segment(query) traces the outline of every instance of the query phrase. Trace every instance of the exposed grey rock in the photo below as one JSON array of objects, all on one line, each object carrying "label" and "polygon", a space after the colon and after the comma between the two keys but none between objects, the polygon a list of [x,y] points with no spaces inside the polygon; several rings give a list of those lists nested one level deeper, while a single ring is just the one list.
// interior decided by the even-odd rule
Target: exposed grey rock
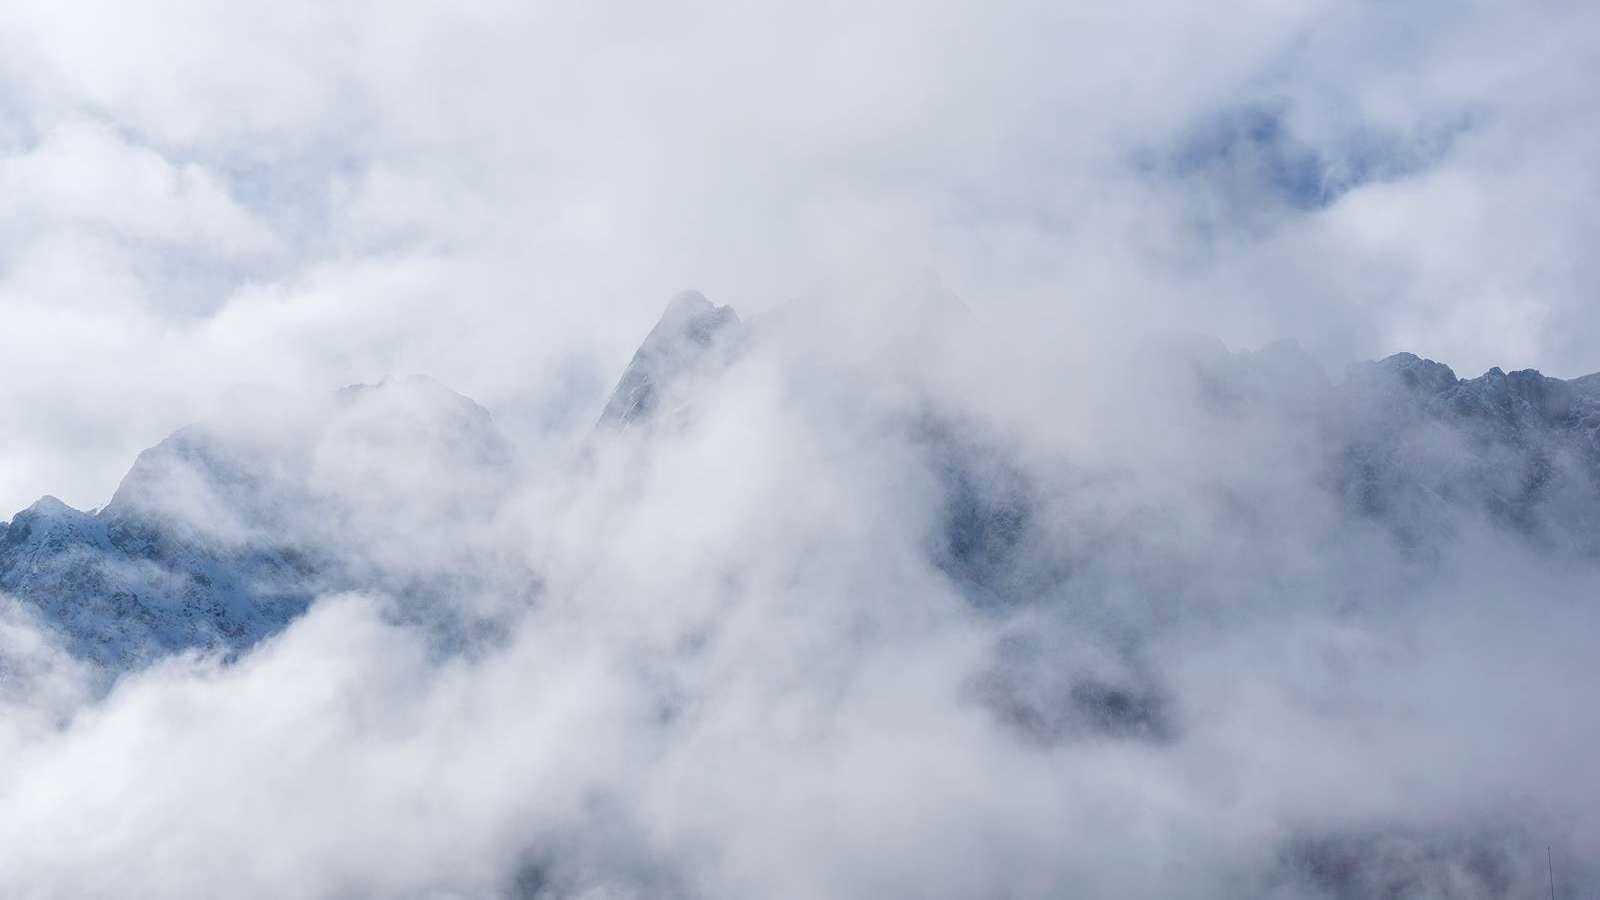
[{"label": "exposed grey rock", "polygon": [[1459,513],[1483,515],[1526,536],[1589,553],[1600,551],[1600,383],[1593,375],[1567,382],[1530,369],[1507,373],[1496,367],[1475,379],[1459,380],[1447,366],[1406,353],[1354,368],[1339,396],[1338,413],[1328,440],[1342,457],[1335,477],[1355,513],[1388,519],[1403,539],[1412,543],[1449,526]]},{"label": "exposed grey rock", "polygon": [[[47,497],[0,526],[0,589],[30,604],[76,655],[119,670],[186,647],[239,651],[280,629],[322,592],[363,586],[399,597],[396,610],[463,644],[484,634],[483,621],[457,617],[441,599],[485,593],[532,595],[538,579],[497,558],[486,530],[515,475],[515,455],[482,407],[428,379],[408,378],[343,389],[326,404],[291,420],[250,412],[185,428],[141,454],[107,507],[91,515]],[[1167,342],[1159,378],[1190,380],[1195,417],[1173,426],[1227,429],[1267,420],[1281,452],[1324,475],[1326,496],[1348,525],[1364,521],[1392,531],[1404,546],[1426,548],[1465,522],[1482,522],[1515,538],[1552,543],[1581,554],[1600,554],[1600,374],[1563,382],[1530,369],[1460,380],[1448,366],[1407,353],[1356,366],[1336,385],[1293,343],[1233,354],[1215,340],[1187,336]],[[999,434],[915,389],[899,391],[885,410],[942,492],[938,523],[927,542],[928,557],[977,608],[1002,612],[1057,596],[1096,560],[1123,558],[1090,527],[1073,540],[1047,528],[1040,504],[1062,502],[1064,485],[1113,484],[1115,473],[1069,473],[1030,468]],[[871,393],[856,362],[813,365],[804,354],[831,337],[826,326],[794,315],[766,317],[758,334],[733,311],[691,291],[675,296],[628,365],[597,423],[599,435],[681,421],[703,391],[752,344],[795,329],[810,329],[797,345],[806,391],[849,402]],[[1162,732],[1171,718],[1149,686],[1075,677],[1055,679],[1049,702],[1024,704],[1043,729]],[[1277,482],[1249,483],[1253,470],[1242,465],[1204,486],[1227,515],[1276,523],[1250,507]],[[1182,590],[1184,562],[1138,550],[1126,556],[1146,560],[1131,576]],[[961,335],[979,327],[957,302],[940,301],[927,314],[956,317]],[[1130,512],[1161,528],[1184,527],[1155,507]],[[1098,591],[1131,574],[1102,566]]]},{"label": "exposed grey rock", "polygon": [[1106,739],[1164,743],[1178,737],[1177,715],[1169,693],[1133,654],[1096,652],[1084,646],[1051,648],[1041,641],[1048,631],[1034,628],[1005,637],[995,645],[990,664],[975,676],[969,687],[975,700],[990,711],[998,721],[1030,743],[1047,747],[1071,741]]},{"label": "exposed grey rock", "polygon": [[103,517],[77,511],[48,496],[18,515],[0,545],[0,589],[34,606],[41,620],[61,634],[69,652],[108,667],[123,669],[189,647],[239,649],[275,631],[305,608],[310,598],[294,564],[282,554],[263,549],[224,554],[169,535],[152,522],[139,527],[140,542],[122,541]]},{"label": "exposed grey rock", "polygon": [[697,291],[685,291],[672,299],[659,322],[650,332],[630,362],[599,419],[597,427],[604,429],[624,429],[649,423],[683,399],[680,395],[694,375],[703,373],[734,350],[742,327],[737,315],[730,306],[715,306]]},{"label": "exposed grey rock", "polygon": [[1281,848],[1276,883],[1268,891],[1267,896],[1304,896],[1342,900],[1365,898],[1489,898],[1543,896],[1546,874],[1542,866],[1528,865],[1533,859],[1544,860],[1524,834],[1510,833],[1428,833],[1392,829],[1299,835]]},{"label": "exposed grey rock", "polygon": [[487,522],[512,476],[514,454],[483,408],[427,379],[409,378],[347,389],[301,418],[276,419],[259,411],[187,427],[140,454],[110,503],[95,514],[75,510],[48,496],[19,514],[0,537],[0,589],[29,605],[73,654],[114,671],[125,670],[178,650],[199,649],[235,653],[280,630],[323,592],[364,587],[393,594],[400,613],[465,636],[472,628],[429,606],[444,591],[456,596],[478,589],[473,577],[492,568],[472,556],[484,551],[473,524]]}]

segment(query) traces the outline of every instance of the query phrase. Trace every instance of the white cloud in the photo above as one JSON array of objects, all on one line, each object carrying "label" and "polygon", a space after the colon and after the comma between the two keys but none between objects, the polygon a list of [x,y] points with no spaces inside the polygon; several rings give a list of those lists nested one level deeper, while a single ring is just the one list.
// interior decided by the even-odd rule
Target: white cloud
[{"label": "white cloud", "polygon": [[[8,3],[0,19],[0,516],[49,491],[85,508],[104,502],[137,452],[251,384],[313,392],[423,371],[489,405],[535,460],[484,549],[537,569],[547,591],[498,653],[444,663],[376,597],[336,596],[239,665],[177,659],[86,705],[82,675],[22,620],[0,622],[0,649],[60,689],[35,706],[1,682],[0,880],[50,894],[260,895],[495,895],[542,863],[559,891],[734,896],[1041,895],[1069,883],[1088,896],[1292,896],[1305,885],[1269,883],[1288,841],[1381,825],[1397,853],[1428,857],[1425,835],[1482,825],[1508,885],[1537,885],[1524,850],[1594,845],[1593,719],[1569,704],[1590,668],[1592,579],[1494,544],[1471,545],[1439,581],[1335,528],[1296,422],[1210,422],[1156,363],[1118,383],[1128,331],[1194,328],[1238,346],[1296,337],[1336,373],[1345,362],[1407,348],[1473,373],[1494,364],[1574,375],[1600,367],[1595,348],[1596,19],[1575,3],[1358,5],[1268,1],[1231,8],[1152,2],[1094,9],[945,1],[874,4],[458,4]],[[920,392],[1001,429],[1040,472],[1050,539],[1097,550],[1086,584],[1016,625],[1067,672],[1135,670],[1104,632],[1137,631],[1158,661],[1184,730],[1171,745],[1070,741],[1042,748],[997,725],[971,687],[1013,633],[966,610],[921,545],[939,504],[925,460],[871,416]],[[692,285],[749,317],[795,297],[833,300],[802,340],[745,358],[693,428],[640,459],[624,448],[573,463],[566,455],[669,294]],[[995,334],[920,346],[891,295],[924,268],[957,290]],[[372,471],[385,504],[450,485],[356,456],[350,470]],[[881,376],[877,391],[847,396],[823,364]],[[1218,483],[1258,503],[1258,529],[1229,518]],[[381,550],[426,561],[433,537],[422,528]],[[1241,117],[1263,129],[1206,140]]]},{"label": "white cloud", "polygon": [[[1592,368],[1585,188],[1596,180],[1584,48],[1590,22],[1556,2],[1522,10],[1340,7],[1313,3],[1259,3],[1217,22],[1213,11],[1163,3],[1089,12],[1027,2],[991,8],[944,1],[872,7],[571,7],[279,4],[246,12],[231,4],[7,6],[7,119],[26,137],[7,152],[6,313],[28,322],[33,303],[80,305],[98,295],[143,308],[133,334],[162,333],[182,365],[146,367],[132,341],[105,363],[148,394],[208,399],[189,374],[202,358],[211,384],[349,377],[265,334],[242,356],[209,342],[227,329],[193,326],[192,316],[228,317],[230,304],[363,277],[377,267],[435,276],[394,287],[397,298],[427,292],[433,301],[383,311],[341,294],[294,304],[331,334],[360,309],[377,332],[340,332],[350,370],[424,369],[499,408],[542,408],[539,385],[483,361],[517,345],[533,371],[616,372],[665,296],[690,285],[751,311],[800,295],[845,291],[868,272],[936,270],[985,316],[1040,324],[1054,341],[1129,323],[1180,323],[1242,345],[1295,336],[1332,366],[1406,347],[1471,370],[1533,364],[1571,375]],[[1136,159],[1166,153],[1209,116],[1254,103],[1278,104],[1286,136],[1332,159],[1362,135],[1418,135],[1459,119],[1468,129],[1439,159],[1395,183],[1359,184],[1332,208],[1292,212],[1263,237],[1256,205],[1218,205],[1212,182],[1139,171]],[[69,447],[12,445],[10,507],[49,489],[92,504],[141,444],[128,430],[115,452],[66,472],[38,461]],[[5,390],[12,406],[37,404],[66,373],[24,351],[26,377]],[[81,402],[114,419],[128,389],[85,386]],[[60,344],[81,327],[51,317],[39,340]],[[1405,239],[1373,245],[1387,220]]]},{"label": "white cloud", "polygon": [[30,150],[0,159],[0,187],[11,200],[7,210],[13,235],[43,228],[87,229],[106,237],[178,245],[154,251],[215,253],[227,256],[271,251],[275,243],[270,233],[231,198],[220,179],[196,164],[173,164],[151,149],[135,146],[101,125],[80,121],[54,125]]}]

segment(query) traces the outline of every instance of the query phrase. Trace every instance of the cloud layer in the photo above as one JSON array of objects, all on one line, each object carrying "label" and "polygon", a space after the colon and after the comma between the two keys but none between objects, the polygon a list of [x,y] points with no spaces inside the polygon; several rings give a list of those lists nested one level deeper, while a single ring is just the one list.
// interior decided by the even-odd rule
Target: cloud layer
[{"label": "cloud layer", "polygon": [[[1462,503],[1435,513],[1421,542],[1397,539],[1390,520],[1349,514],[1327,485],[1319,418],[1266,398],[1220,407],[1181,352],[1134,364],[1115,352],[1078,367],[1037,369],[1009,353],[919,352],[985,344],[983,332],[924,308],[920,332],[891,317],[874,326],[849,304],[795,309],[763,326],[723,373],[691,384],[678,416],[602,437],[559,467],[530,470],[490,515],[459,521],[449,512],[473,474],[420,441],[390,439],[383,466],[320,484],[350,505],[327,552],[424,567],[459,540],[474,546],[475,590],[429,594],[432,603],[495,623],[477,638],[444,641],[402,601],[373,592],[322,596],[304,618],[235,662],[183,655],[123,678],[106,697],[21,619],[6,627],[22,686],[4,695],[5,880],[33,896],[138,894],[273,896],[1064,896],[1534,896],[1544,888],[1543,845],[1560,855],[1563,884],[1594,884],[1584,851],[1600,835],[1589,752],[1600,732],[1576,691],[1593,669],[1595,568]],[[1027,483],[1029,540],[1008,550],[996,607],[936,551],[950,515],[949,436],[973,489],[985,495]],[[368,448],[413,415],[398,396],[348,428]],[[1467,437],[1438,434],[1447,455],[1468,452]],[[1313,396],[1270,380],[1291,402]]]},{"label": "cloud layer", "polygon": [[1127,324],[1176,323],[1246,346],[1292,336],[1332,367],[1409,348],[1470,371],[1537,365],[1567,377],[1595,368],[1589,256],[1596,149],[1587,48],[1597,26],[1582,4],[1357,6],[1260,2],[1218,16],[1177,3],[1067,12],[1049,4],[938,3],[681,9],[337,4],[285,4],[245,13],[230,4],[7,6],[0,86],[0,175],[9,201],[0,229],[7,432],[0,506],[19,509],[47,489],[82,507],[104,502],[130,455],[211,407],[230,385],[369,383],[395,371],[426,371],[489,405],[528,442],[580,422],[669,293],[689,285],[756,312],[795,297],[849,294],[876,277],[933,269],[989,322],[1008,323],[1068,349]]},{"label": "cloud layer", "polygon": [[[1599,368],[1591,236],[1600,151],[1592,54],[1600,23],[1584,5],[1251,3],[1228,11],[1151,2],[1104,10],[962,2],[678,7],[496,4],[75,4],[19,3],[0,11],[0,192],[0,506],[18,510],[46,491],[86,508],[106,502],[137,451],[260,390],[294,397],[423,370],[484,403],[521,449],[513,480],[490,488],[406,432],[403,401],[306,447],[309,485],[348,504],[314,522],[331,554],[384,571],[469,566],[473,588],[429,594],[449,610],[493,625],[458,647],[384,581],[320,598],[303,619],[237,661],[180,655],[107,686],[6,600],[0,637],[0,881],[26,896],[1087,896],[1541,896],[1549,845],[1566,888],[1600,883],[1593,755],[1600,725],[1579,696],[1598,640],[1593,561],[1514,536],[1480,510],[1447,505],[1418,537],[1350,516],[1327,478],[1322,411],[1294,405],[1323,375],[1297,361],[1239,389],[1244,412],[1219,410],[1194,364],[1198,331],[1246,348],[1293,337],[1328,369],[1406,348],[1476,371],[1537,365],[1564,377]],[[674,428],[590,439],[607,391],[673,291],[691,284],[763,324],[762,339],[703,384]],[[1004,603],[981,595],[940,545],[952,455],[979,496],[1028,495],[1028,540],[1006,550]],[[1415,438],[1428,461],[1464,459],[1471,441],[1432,431]],[[462,523],[456,500],[465,491],[492,494],[493,513]],[[244,434],[270,449],[276,416],[243,417]],[[982,325],[925,300],[960,293]]]}]

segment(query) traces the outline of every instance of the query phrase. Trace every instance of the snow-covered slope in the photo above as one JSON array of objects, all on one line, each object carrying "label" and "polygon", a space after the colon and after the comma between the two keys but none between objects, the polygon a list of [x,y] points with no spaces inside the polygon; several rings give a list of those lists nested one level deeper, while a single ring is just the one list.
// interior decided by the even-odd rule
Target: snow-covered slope
[{"label": "snow-covered slope", "polygon": [[40,618],[59,632],[72,653],[112,668],[127,668],[176,650],[192,647],[240,649],[275,631],[305,608],[316,585],[289,548],[262,546],[221,547],[162,527],[157,521],[128,516],[116,520],[75,510],[48,496],[17,515],[0,544],[0,589],[34,606]]},{"label": "snow-covered slope", "polygon": [[28,603],[74,654],[115,670],[133,667],[173,651],[192,648],[238,651],[281,629],[321,592],[364,587],[414,597],[461,571],[481,571],[467,558],[481,547],[471,523],[486,525],[513,471],[514,454],[483,408],[427,379],[411,378],[349,388],[317,404],[284,406],[257,397],[210,421],[182,429],[140,455],[108,505],[96,513],[82,513],[49,496],[17,515],[0,536],[0,590]]}]

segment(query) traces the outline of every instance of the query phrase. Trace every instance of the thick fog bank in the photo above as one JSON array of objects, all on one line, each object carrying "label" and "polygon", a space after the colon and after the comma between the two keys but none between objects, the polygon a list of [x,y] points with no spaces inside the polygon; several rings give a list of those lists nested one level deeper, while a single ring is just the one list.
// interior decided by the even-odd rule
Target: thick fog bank
[{"label": "thick fog bank", "polygon": [[[318,548],[317,576],[346,586],[252,647],[153,657],[109,687],[14,600],[6,618],[0,875],[22,895],[845,897],[913,896],[1532,897],[1548,893],[1547,844],[1565,896],[1596,886],[1599,721],[1583,699],[1600,638],[1587,389],[1522,415],[1518,382],[1424,379],[1410,357],[1330,377],[1289,346],[1236,354],[1195,338],[1146,339],[1076,360],[1045,359],[936,296],[866,319],[850,304],[804,306],[746,320],[695,295],[674,301],[593,431],[559,467],[523,469],[473,408],[414,381],[295,408],[296,431],[211,425],[258,475],[241,494],[187,507],[171,484],[215,484],[147,453],[112,506],[153,484],[166,521],[236,547],[270,521],[276,544]],[[1514,465],[1547,473],[1534,484],[1486,477]],[[1458,392],[1506,403],[1467,410]]]}]

